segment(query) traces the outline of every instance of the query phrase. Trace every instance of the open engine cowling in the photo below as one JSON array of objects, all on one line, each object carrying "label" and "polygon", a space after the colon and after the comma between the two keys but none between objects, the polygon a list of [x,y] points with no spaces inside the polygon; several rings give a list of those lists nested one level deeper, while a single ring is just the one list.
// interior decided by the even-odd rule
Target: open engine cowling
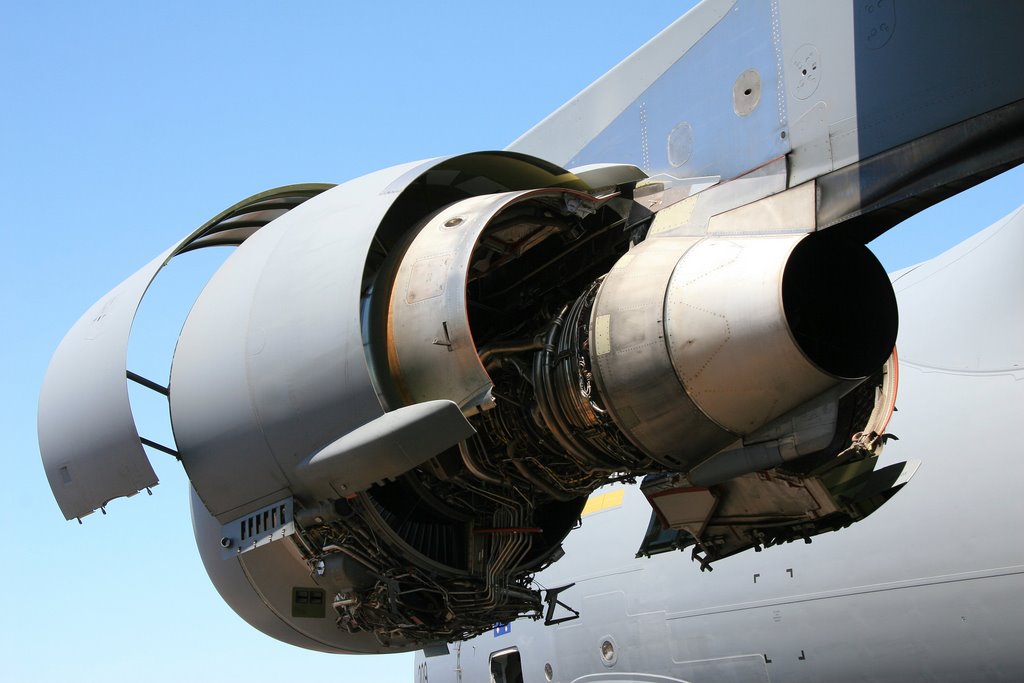
[{"label": "open engine cowling", "polygon": [[[168,391],[177,450],[194,489],[193,519],[202,558],[219,592],[243,618],[276,638],[312,649],[361,652],[398,651],[470,636],[520,616],[541,617],[544,599],[532,576],[557,558],[590,493],[606,483],[647,477],[660,494],[700,489],[707,508],[700,519],[681,518],[658,504],[642,553],[695,544],[709,561],[746,549],[842,527],[875,509],[849,492],[845,499],[821,482],[837,453],[871,458],[893,397],[891,355],[896,332],[895,301],[884,272],[864,247],[813,234],[678,237],[649,231],[653,214],[631,199],[632,180],[594,189],[581,177],[522,154],[482,153],[388,169],[268,210],[266,195],[235,206],[169,252],[228,242],[240,245],[197,299],[177,343]],[[752,522],[733,539],[705,533],[749,488],[744,475],[770,469],[816,501],[796,525]],[[42,452],[55,494],[70,519],[140,487],[136,482],[80,477],[99,454],[58,444]],[[47,386],[59,387],[66,359],[94,353],[92,319],[59,349]],[[43,406],[39,423],[64,419],[77,408]],[[125,447],[123,461],[138,463],[138,452]],[[119,439],[139,438],[125,427]]]}]

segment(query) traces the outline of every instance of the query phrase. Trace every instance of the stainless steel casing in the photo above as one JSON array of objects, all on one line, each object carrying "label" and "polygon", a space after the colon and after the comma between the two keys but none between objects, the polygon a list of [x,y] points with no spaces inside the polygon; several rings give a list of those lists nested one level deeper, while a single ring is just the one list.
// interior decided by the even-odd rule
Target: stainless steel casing
[{"label": "stainless steel casing", "polygon": [[[802,234],[750,237],[660,238],[646,241],[622,257],[603,282],[592,313],[590,339],[595,379],[610,413],[634,444],[667,466],[685,472],[714,453],[840,382],[860,379],[883,363],[895,340],[895,307],[885,274],[863,246],[826,242]],[[862,357],[850,367],[831,364],[830,348],[863,347]],[[875,310],[884,321],[874,329],[844,322]],[[822,277],[821,270],[840,270],[835,276]]]},{"label": "stainless steel casing", "polygon": [[685,387],[690,398],[713,421],[732,434],[743,436],[836,383],[836,378],[822,371],[805,356],[790,334],[783,303],[782,282],[789,255],[804,235],[739,239],[715,238],[701,240],[683,254],[676,266],[665,294],[665,328],[667,348],[679,382]]},{"label": "stainless steel casing", "polygon": [[672,469],[685,470],[690,461],[718,450],[737,438],[707,417],[692,400],[678,379],[665,343],[664,314],[666,293],[676,265],[682,255],[698,241],[693,238],[665,238],[645,241],[624,255],[607,275],[598,293],[591,317],[590,338],[591,360],[600,394],[617,425],[637,447]]}]

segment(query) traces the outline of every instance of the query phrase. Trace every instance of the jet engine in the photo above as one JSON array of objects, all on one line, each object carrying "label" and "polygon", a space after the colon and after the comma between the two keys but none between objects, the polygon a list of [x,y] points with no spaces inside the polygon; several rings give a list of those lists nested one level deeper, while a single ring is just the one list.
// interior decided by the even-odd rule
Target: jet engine
[{"label": "jet engine", "polygon": [[690,234],[658,225],[657,214],[633,198],[642,173],[626,168],[573,173],[519,153],[482,153],[399,166],[339,185],[284,188],[251,198],[224,212],[132,277],[78,321],[55,355],[40,401],[40,448],[54,494],[69,520],[156,483],[123,395],[126,334],[146,286],[170,256],[214,243],[239,245],[197,299],[177,342],[167,393],[178,455],[193,485],[193,521],[204,564],[222,596],[244,619],[278,639],[313,649],[356,652],[402,651],[471,636],[521,616],[544,617],[545,597],[532,576],[561,556],[561,541],[577,525],[588,496],[604,484],[642,479],[654,510],[640,554],[693,546],[702,567],[735,552],[804,538],[858,521],[896,491],[906,475],[872,468],[895,393],[896,306],[887,275],[865,247],[824,232]]}]

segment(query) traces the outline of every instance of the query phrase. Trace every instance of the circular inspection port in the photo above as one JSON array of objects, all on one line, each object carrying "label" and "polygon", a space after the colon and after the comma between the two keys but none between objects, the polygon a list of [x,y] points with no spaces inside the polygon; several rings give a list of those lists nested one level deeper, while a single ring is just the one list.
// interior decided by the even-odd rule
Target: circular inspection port
[{"label": "circular inspection port", "polygon": [[617,661],[617,653],[614,639],[609,636],[605,636],[602,640],[600,647],[600,653],[602,664],[608,667],[613,666]]},{"label": "circular inspection port", "polygon": [[888,276],[881,265],[867,247],[830,236],[826,233],[815,233],[802,240],[792,251],[783,273],[782,292],[785,315],[795,341],[809,360],[826,372],[837,377],[853,379],[865,377],[879,368],[891,354],[896,340],[898,321],[896,299]]}]

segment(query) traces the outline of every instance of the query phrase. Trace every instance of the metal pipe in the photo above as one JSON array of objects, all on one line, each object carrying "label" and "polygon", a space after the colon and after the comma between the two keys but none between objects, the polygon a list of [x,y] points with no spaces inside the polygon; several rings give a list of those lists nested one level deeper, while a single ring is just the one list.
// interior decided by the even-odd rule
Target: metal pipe
[{"label": "metal pipe", "polygon": [[538,350],[543,348],[543,343],[537,337],[529,340],[516,340],[503,343],[488,345],[477,351],[481,363],[486,367],[490,358],[496,355]]},{"label": "metal pipe", "polygon": [[512,460],[513,465],[522,476],[537,487],[553,498],[562,502],[567,502],[573,500],[576,496],[558,491],[528,470],[524,462],[520,460]]}]

